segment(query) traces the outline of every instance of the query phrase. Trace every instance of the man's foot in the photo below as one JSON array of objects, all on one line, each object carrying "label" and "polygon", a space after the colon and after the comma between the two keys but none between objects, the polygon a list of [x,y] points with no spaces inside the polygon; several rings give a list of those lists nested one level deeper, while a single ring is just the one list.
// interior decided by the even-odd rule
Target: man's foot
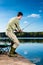
[{"label": "man's foot", "polygon": [[11,47],[11,49],[8,55],[10,57],[17,57],[17,55],[18,55],[15,51],[16,48]]},{"label": "man's foot", "polygon": [[7,56],[12,57],[17,57],[17,54],[10,54]]}]

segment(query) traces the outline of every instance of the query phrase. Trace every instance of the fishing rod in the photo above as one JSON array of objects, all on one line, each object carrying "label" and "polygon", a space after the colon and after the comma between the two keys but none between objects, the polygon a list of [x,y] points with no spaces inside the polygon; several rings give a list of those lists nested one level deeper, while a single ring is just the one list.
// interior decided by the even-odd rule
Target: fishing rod
[{"label": "fishing rod", "polygon": [[[30,23],[23,28],[21,29],[24,30],[25,29],[33,23],[32,21],[31,23]],[[16,27],[18,26],[16,25],[15,23]],[[16,29],[15,31],[17,31]]]},{"label": "fishing rod", "polygon": [[34,22],[30,22],[32,23],[27,24],[22,30],[26,29],[26,28],[32,24]]}]

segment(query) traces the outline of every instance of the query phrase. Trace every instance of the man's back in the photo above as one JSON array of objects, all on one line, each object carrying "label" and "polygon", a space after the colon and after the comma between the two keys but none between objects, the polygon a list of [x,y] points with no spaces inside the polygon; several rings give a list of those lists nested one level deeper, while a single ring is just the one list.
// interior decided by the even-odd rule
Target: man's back
[{"label": "man's back", "polygon": [[[14,17],[10,19],[8,25],[7,26],[7,30],[14,31],[17,27],[19,29],[20,28],[19,25],[19,19],[18,21],[17,17]],[[17,25],[17,26],[16,27],[16,25]]]}]

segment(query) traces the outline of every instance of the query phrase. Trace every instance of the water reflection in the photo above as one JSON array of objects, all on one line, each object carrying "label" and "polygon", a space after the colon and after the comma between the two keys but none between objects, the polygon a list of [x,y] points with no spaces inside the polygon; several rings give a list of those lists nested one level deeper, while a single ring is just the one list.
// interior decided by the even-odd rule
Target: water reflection
[{"label": "water reflection", "polygon": [[33,43],[24,43],[26,44],[21,44],[16,51],[17,53],[18,51],[18,55],[19,54],[26,58],[34,63],[38,65],[43,65],[43,61],[42,63],[43,59],[43,44],[39,43],[31,44]]},{"label": "water reflection", "polygon": [[30,42],[34,43],[35,42],[39,43],[43,43],[43,39],[20,39],[19,41],[23,43],[24,42]]}]

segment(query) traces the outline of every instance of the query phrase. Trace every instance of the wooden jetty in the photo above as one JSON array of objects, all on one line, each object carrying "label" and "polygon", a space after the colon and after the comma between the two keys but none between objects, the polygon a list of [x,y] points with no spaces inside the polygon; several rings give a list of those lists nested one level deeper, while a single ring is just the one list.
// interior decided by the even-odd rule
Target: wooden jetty
[{"label": "wooden jetty", "polygon": [[6,55],[0,55],[0,65],[37,65],[35,64],[34,64],[26,59],[20,56],[16,57],[10,57]]}]

